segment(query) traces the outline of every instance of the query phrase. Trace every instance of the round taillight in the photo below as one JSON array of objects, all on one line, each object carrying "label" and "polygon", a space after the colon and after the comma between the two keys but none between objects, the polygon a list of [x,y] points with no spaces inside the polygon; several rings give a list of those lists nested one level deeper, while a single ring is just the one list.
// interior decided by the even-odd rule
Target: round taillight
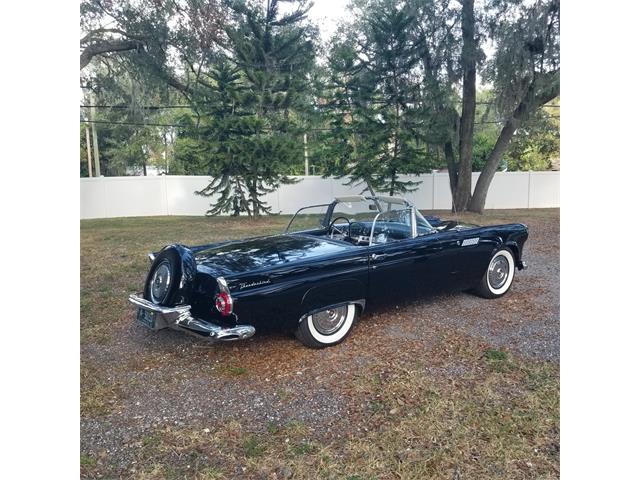
[{"label": "round taillight", "polygon": [[232,298],[228,293],[224,292],[220,292],[215,298],[215,307],[222,315],[227,316],[231,314],[232,310]]}]

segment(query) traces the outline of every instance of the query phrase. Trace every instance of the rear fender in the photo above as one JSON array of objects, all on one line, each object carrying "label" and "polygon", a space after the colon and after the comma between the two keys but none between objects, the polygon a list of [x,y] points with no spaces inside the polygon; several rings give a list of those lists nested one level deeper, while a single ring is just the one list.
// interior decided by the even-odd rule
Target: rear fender
[{"label": "rear fender", "polygon": [[197,270],[196,262],[194,258],[193,253],[189,248],[183,245],[177,244],[171,246],[177,250],[181,260],[182,274],[175,296],[175,300],[176,304],[186,304],[190,303],[191,292],[193,291]]},{"label": "rear fender", "polygon": [[344,279],[325,284],[312,287],[304,294],[301,304],[300,316],[319,310],[323,309],[329,306],[334,306],[346,303],[354,303],[358,305],[361,311],[365,308],[366,288],[364,283],[355,279]]},{"label": "rear fender", "polygon": [[528,237],[528,231],[527,226],[523,225],[521,226],[525,229],[511,234],[505,239],[504,245],[511,249],[514,255],[514,258],[519,269],[523,269],[522,254],[524,244]]}]

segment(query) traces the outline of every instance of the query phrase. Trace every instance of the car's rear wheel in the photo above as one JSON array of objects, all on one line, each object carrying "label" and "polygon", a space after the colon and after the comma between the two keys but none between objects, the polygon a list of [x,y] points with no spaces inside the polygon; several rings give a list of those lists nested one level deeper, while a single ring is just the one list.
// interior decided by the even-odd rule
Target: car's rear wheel
[{"label": "car's rear wheel", "polygon": [[480,296],[491,299],[500,297],[508,291],[512,285],[515,272],[515,262],[512,251],[508,248],[504,248],[499,250],[494,254],[482,279],[479,286],[475,290]]},{"label": "car's rear wheel", "polygon": [[306,346],[312,348],[322,348],[338,344],[344,340],[348,335],[356,321],[358,313],[358,307],[354,304],[344,304],[317,311],[302,318],[296,332],[296,337]]}]

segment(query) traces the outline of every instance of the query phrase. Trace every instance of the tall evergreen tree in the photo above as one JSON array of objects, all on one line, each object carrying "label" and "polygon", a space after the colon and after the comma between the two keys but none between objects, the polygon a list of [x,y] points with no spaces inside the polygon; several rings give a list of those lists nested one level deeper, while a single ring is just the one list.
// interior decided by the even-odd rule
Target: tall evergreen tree
[{"label": "tall evergreen tree", "polygon": [[377,95],[379,106],[379,117],[383,126],[381,139],[385,146],[381,151],[377,176],[377,188],[390,194],[406,192],[415,188],[416,182],[399,180],[398,175],[405,173],[420,173],[421,167],[416,141],[421,135],[421,113],[419,109],[419,78],[414,71],[419,59],[417,53],[420,45],[410,33],[415,29],[417,17],[409,4],[392,0],[380,0],[372,5],[370,13],[366,19],[369,41],[364,53],[369,58],[368,67],[377,80]]},{"label": "tall evergreen tree", "polygon": [[[294,116],[301,107],[301,99],[308,88],[308,74],[314,63],[313,33],[304,23],[307,7],[305,1],[293,2],[297,7],[292,13],[279,15],[280,0],[268,0],[265,8],[253,3],[237,2],[231,5],[235,22],[228,30],[232,54],[227,60],[235,65],[232,75],[220,69],[209,75],[214,91],[212,102],[218,107],[205,114],[210,117],[207,128],[197,135],[214,143],[215,147],[209,156],[213,181],[199,193],[207,196],[218,194],[222,196],[208,213],[213,214],[231,210],[236,214],[244,211],[251,216],[272,212],[263,199],[264,195],[276,189],[281,184],[294,182],[287,174],[293,164],[303,157],[302,133],[295,123]],[[233,101],[222,92],[226,87],[238,97]]]},{"label": "tall evergreen tree", "polygon": [[327,147],[325,152],[326,156],[322,160],[326,174],[340,177],[349,176],[349,185],[365,183],[367,188],[372,189],[375,184],[374,176],[377,170],[375,161],[380,153],[380,135],[381,125],[376,116],[374,97],[375,83],[373,76],[363,67],[354,48],[355,40],[344,30],[333,41],[329,57],[329,65],[330,78],[322,106],[329,129],[323,136],[323,142]]},{"label": "tall evergreen tree", "polygon": [[359,27],[357,33],[344,29],[334,40],[328,65],[333,70],[330,100],[326,106],[329,112],[330,132],[328,139],[334,146],[335,158],[328,162],[328,173],[338,176],[350,176],[350,183],[365,182],[369,188],[393,194],[404,193],[415,188],[416,182],[401,180],[399,175],[424,172],[424,163],[417,148],[421,135],[420,129],[421,117],[419,109],[419,84],[414,71],[419,59],[417,54],[418,45],[409,33],[415,27],[416,17],[409,6],[395,0],[378,0],[368,3],[364,14],[356,20]]}]

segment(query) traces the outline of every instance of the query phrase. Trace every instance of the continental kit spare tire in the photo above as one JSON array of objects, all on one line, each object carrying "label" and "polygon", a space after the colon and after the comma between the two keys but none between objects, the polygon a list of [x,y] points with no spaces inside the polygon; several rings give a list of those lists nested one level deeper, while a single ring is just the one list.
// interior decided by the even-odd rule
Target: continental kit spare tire
[{"label": "continental kit spare tire", "polygon": [[169,245],[156,255],[145,281],[144,298],[158,305],[169,306],[188,303],[196,271],[196,265],[192,253],[188,248],[181,245]]}]

